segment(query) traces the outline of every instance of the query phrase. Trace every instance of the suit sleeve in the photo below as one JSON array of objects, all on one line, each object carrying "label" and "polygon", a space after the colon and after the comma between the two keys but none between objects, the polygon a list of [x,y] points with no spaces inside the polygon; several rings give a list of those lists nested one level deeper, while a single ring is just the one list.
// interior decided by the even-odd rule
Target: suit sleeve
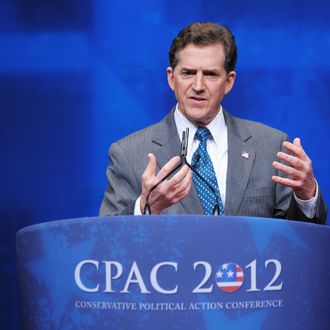
[{"label": "suit sleeve", "polygon": [[327,208],[325,203],[321,192],[319,187],[319,193],[316,202],[316,211],[314,217],[310,218],[308,217],[302,212],[297,203],[292,193],[286,217],[290,219],[294,219],[302,221],[311,222],[318,224],[325,224],[327,219]]},{"label": "suit sleeve", "polygon": [[141,184],[135,173],[120,144],[114,143],[111,147],[109,152],[110,164],[107,169],[107,176],[109,184],[104,196],[99,212],[100,216],[115,215],[127,215],[134,214],[134,203],[141,193]]}]

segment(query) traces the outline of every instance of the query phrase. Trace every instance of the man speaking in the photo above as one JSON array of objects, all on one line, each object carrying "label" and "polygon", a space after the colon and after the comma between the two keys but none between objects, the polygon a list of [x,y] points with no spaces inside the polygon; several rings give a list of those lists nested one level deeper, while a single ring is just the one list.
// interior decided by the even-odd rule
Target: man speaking
[{"label": "man speaking", "polygon": [[[169,53],[170,65],[167,69],[168,82],[176,97],[178,105],[160,122],[135,133],[113,144],[110,149],[110,164],[107,170],[107,175],[109,182],[100,210],[100,215],[143,214],[147,201],[152,214],[212,214],[216,203],[220,214],[230,215],[287,218],[325,224],[327,210],[313,173],[311,161],[303,149],[299,137],[290,143],[286,134],[262,124],[233,117],[221,105],[224,96],[230,92],[235,82],[235,67],[237,59],[237,49],[234,37],[227,27],[212,23],[193,23],[182,30],[173,41]],[[176,167],[180,160],[180,139],[182,132],[189,128],[189,135],[186,159],[191,166],[184,165],[160,184],[158,183]]]}]

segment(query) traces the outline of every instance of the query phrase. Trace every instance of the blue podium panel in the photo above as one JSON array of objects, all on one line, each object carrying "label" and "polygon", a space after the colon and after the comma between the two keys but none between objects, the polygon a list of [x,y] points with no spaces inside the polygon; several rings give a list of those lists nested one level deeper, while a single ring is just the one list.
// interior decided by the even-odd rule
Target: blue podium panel
[{"label": "blue podium panel", "polygon": [[56,221],[24,228],[17,233],[17,256],[25,329],[261,329],[330,329],[330,227],[292,221],[242,217],[182,216],[128,216],[126,217],[86,218]]}]

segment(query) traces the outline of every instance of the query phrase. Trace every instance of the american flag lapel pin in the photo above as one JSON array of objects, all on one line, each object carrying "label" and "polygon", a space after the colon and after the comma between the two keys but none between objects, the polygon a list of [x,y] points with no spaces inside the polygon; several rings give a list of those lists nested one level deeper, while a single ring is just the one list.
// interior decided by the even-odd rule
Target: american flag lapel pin
[{"label": "american flag lapel pin", "polygon": [[248,153],[244,151],[241,156],[246,159],[249,159],[249,155],[250,157],[249,153]]}]

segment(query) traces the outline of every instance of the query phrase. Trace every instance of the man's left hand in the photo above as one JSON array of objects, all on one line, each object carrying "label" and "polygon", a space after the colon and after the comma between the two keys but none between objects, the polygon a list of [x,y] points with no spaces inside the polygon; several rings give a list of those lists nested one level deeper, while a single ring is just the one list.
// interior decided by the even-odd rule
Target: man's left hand
[{"label": "man's left hand", "polygon": [[283,146],[291,153],[291,155],[284,152],[278,152],[277,157],[286,163],[284,164],[275,160],[272,165],[276,169],[286,174],[288,177],[286,178],[278,176],[273,176],[272,179],[275,182],[283,185],[292,188],[298,198],[302,200],[308,200],[314,197],[316,192],[316,181],[313,174],[312,166],[312,162],[307,155],[303,149],[299,138],[295,138],[292,144],[287,141],[283,142]]}]

